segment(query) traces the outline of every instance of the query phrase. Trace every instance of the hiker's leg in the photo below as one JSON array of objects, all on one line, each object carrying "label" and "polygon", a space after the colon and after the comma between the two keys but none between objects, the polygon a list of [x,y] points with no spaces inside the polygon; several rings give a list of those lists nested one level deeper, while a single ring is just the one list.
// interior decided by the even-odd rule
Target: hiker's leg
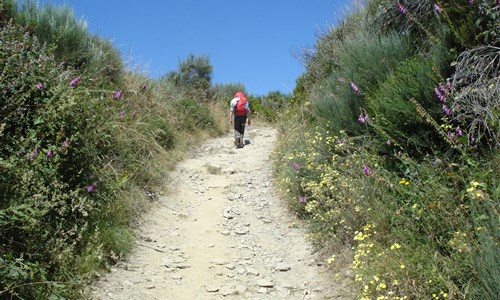
[{"label": "hiker's leg", "polygon": [[243,116],[241,122],[240,139],[240,141],[239,142],[241,147],[245,146],[244,145],[244,138],[245,126],[247,117],[245,116]]},{"label": "hiker's leg", "polygon": [[234,119],[235,138],[234,144],[239,147],[240,143],[241,135],[241,119],[239,116],[235,116]]}]

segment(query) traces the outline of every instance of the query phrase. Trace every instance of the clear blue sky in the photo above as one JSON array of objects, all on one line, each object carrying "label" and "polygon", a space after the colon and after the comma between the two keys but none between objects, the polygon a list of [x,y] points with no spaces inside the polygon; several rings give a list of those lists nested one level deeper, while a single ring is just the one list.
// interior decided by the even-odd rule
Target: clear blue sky
[{"label": "clear blue sky", "polygon": [[41,0],[38,4],[50,3],[57,5],[65,5],[73,9],[77,18],[86,20],[89,31],[103,38],[112,40],[130,66],[137,66],[149,76],[155,78],[178,69],[178,64],[190,54],[208,56],[214,69],[212,83],[242,83],[251,95],[265,95],[271,91],[291,92],[295,86],[295,79],[305,71],[297,57],[303,49],[313,49],[317,34],[329,26],[334,26],[346,12],[350,0],[319,0],[315,1],[295,0],[147,0],[137,1],[100,0]]}]

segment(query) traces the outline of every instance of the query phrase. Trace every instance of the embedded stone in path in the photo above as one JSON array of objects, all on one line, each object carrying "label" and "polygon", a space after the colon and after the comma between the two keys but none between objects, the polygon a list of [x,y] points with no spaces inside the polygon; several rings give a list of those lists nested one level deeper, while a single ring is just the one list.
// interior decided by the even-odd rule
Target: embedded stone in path
[{"label": "embedded stone in path", "polygon": [[256,282],[259,287],[270,288],[274,287],[274,283],[271,280],[267,279],[261,279]]},{"label": "embedded stone in path", "polygon": [[284,272],[289,271],[291,267],[288,264],[284,263],[278,263],[276,266],[276,270]]},{"label": "embedded stone in path", "polygon": [[238,290],[233,286],[224,286],[220,288],[219,293],[224,296],[236,295],[238,294]]},{"label": "embedded stone in path", "polygon": [[221,166],[216,164],[209,164],[207,167],[208,172],[213,175],[217,175],[221,174],[221,170],[222,170]]},{"label": "embedded stone in path", "polygon": [[207,285],[206,287],[206,291],[210,293],[214,293],[219,291],[219,286],[217,285]]}]

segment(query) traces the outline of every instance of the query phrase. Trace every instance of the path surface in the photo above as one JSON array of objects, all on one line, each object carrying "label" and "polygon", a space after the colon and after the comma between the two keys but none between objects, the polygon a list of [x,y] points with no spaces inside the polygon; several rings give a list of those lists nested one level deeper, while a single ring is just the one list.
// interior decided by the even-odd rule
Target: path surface
[{"label": "path surface", "polygon": [[246,134],[252,143],[241,149],[235,149],[231,143],[231,136],[210,140],[188,159],[178,164],[172,175],[173,191],[167,196],[160,197],[138,230],[135,250],[126,260],[115,267],[90,289],[93,299],[284,299],[348,299],[344,288],[330,277],[322,260],[313,254],[313,247],[306,241],[306,231],[276,196],[271,180],[269,155],[277,137],[274,129],[249,127]]}]

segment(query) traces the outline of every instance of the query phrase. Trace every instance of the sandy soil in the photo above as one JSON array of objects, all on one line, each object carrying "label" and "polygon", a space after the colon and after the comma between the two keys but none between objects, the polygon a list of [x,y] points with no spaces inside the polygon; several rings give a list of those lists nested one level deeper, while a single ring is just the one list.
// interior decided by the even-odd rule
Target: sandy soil
[{"label": "sandy soil", "polygon": [[347,271],[340,271],[340,280],[331,276],[338,271],[327,270],[323,258],[318,257],[307,240],[305,226],[291,214],[277,196],[271,177],[269,154],[276,140],[276,130],[269,128],[256,128],[252,126],[247,129],[246,138],[251,142],[242,149],[235,149],[231,134],[208,141],[192,154],[190,158],[180,163],[171,176],[171,192],[166,196],[159,197],[137,231],[134,251],[90,288],[92,299],[350,299],[345,288],[348,284]]}]

